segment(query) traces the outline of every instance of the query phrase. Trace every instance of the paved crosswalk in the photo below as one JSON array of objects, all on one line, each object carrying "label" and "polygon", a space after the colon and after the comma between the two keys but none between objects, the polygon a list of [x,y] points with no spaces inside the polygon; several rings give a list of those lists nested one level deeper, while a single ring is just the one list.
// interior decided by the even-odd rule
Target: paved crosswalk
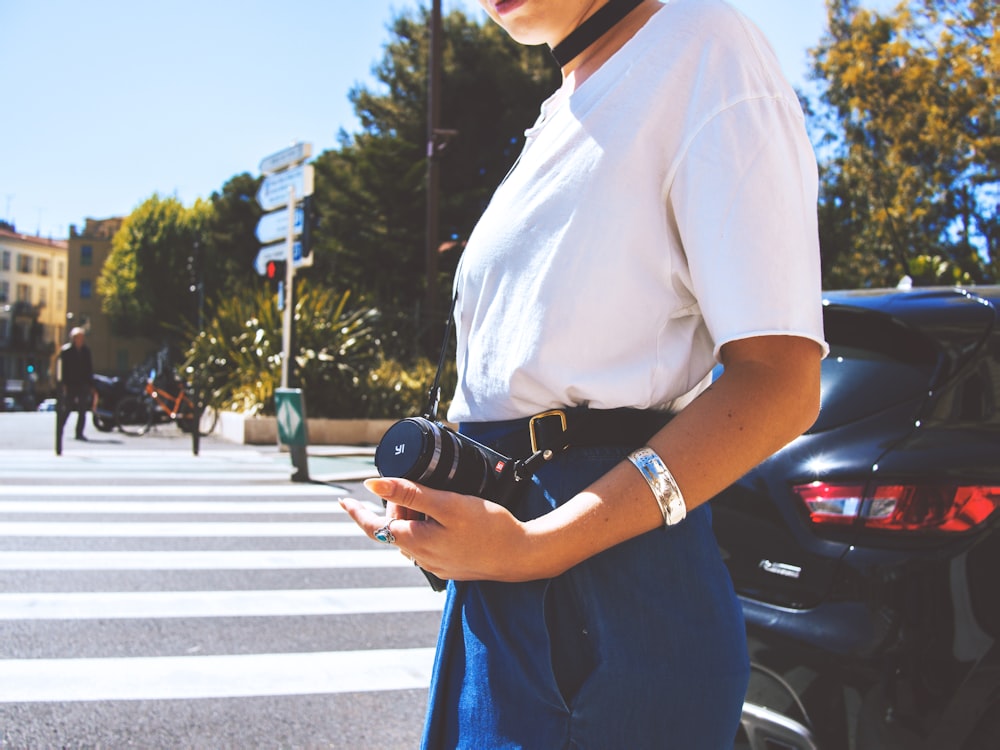
[{"label": "paved crosswalk", "polygon": [[[426,689],[433,657],[434,623],[444,600],[396,550],[367,540],[336,503],[343,490],[323,484],[261,483],[282,478],[267,466],[238,472],[216,464],[189,476],[188,484],[158,481],[172,473],[170,468],[141,472],[141,482],[129,478],[145,462],[133,456],[121,465],[106,465],[101,472],[82,464],[62,465],[55,485],[20,480],[38,467],[5,467],[0,496],[0,634],[7,633],[0,657],[0,704],[83,701],[182,700]],[[167,622],[182,622],[190,642],[210,641],[212,652],[175,648],[150,639],[148,653],[117,654],[123,647],[134,651]],[[421,614],[420,635],[397,647],[377,647],[383,633],[397,631],[389,617],[401,622]],[[247,622],[229,654],[219,648],[226,640],[210,630]],[[135,626],[138,634],[101,643],[91,639],[98,624],[113,634]],[[324,633],[313,650],[304,642],[289,650],[289,627],[301,634]],[[354,628],[367,617],[381,618],[365,639]],[[341,619],[347,619],[342,648],[333,648]],[[51,642],[51,632],[66,634],[63,642]]]}]

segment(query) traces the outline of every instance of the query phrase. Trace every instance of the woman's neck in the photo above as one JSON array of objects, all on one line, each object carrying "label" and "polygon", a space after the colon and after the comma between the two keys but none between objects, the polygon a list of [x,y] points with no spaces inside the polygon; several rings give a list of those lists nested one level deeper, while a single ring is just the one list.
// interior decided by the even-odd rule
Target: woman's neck
[{"label": "woman's neck", "polygon": [[659,0],[644,0],[640,4],[562,67],[564,87],[571,91],[577,88],[630,40],[641,27],[662,7]]}]

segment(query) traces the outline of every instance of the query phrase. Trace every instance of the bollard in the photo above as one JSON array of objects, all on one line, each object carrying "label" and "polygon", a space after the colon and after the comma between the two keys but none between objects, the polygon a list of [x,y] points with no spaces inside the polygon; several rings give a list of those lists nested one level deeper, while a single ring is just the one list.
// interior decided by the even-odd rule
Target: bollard
[{"label": "bollard", "polygon": [[62,436],[64,424],[68,416],[66,412],[66,404],[62,393],[57,393],[55,418],[55,453],[58,457],[62,455]]},{"label": "bollard", "polygon": [[192,438],[192,452],[194,456],[198,456],[200,447],[200,434],[201,420],[204,410],[204,406],[200,397],[200,392],[192,393],[193,413],[193,427],[191,432]]},{"label": "bollard", "polygon": [[305,400],[301,389],[277,388],[275,394],[276,410],[279,442],[288,446],[293,466],[296,470],[291,477],[292,481],[301,482],[309,481],[307,450],[307,430]]}]

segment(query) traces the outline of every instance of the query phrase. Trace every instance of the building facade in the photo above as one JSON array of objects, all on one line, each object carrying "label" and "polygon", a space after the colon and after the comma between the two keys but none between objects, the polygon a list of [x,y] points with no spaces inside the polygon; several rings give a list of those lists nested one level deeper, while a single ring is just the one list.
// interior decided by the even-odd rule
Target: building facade
[{"label": "building facade", "polygon": [[109,317],[102,311],[101,299],[97,292],[97,280],[112,248],[112,241],[124,221],[120,216],[101,220],[87,218],[82,233],[71,224],[67,254],[67,298],[66,316],[68,328],[79,326],[87,330],[87,343],[91,350],[95,372],[107,375],[125,376],[135,367],[148,359],[156,349],[155,343],[145,338],[116,336],[112,332]]},{"label": "building facade", "polygon": [[39,397],[47,396],[54,387],[56,355],[66,334],[67,306],[67,242],[18,233],[9,224],[0,224],[0,386],[3,390],[4,408],[33,408]]}]

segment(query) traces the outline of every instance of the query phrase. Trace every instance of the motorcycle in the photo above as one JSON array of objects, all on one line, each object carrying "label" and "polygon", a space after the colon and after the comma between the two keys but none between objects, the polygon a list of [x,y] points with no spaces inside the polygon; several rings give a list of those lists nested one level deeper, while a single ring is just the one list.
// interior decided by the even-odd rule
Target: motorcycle
[{"label": "motorcycle", "polygon": [[111,376],[95,374],[93,380],[97,396],[93,411],[93,424],[100,432],[110,432],[118,426],[115,415],[118,402],[126,395],[135,392],[133,388],[129,388],[127,379]]}]

